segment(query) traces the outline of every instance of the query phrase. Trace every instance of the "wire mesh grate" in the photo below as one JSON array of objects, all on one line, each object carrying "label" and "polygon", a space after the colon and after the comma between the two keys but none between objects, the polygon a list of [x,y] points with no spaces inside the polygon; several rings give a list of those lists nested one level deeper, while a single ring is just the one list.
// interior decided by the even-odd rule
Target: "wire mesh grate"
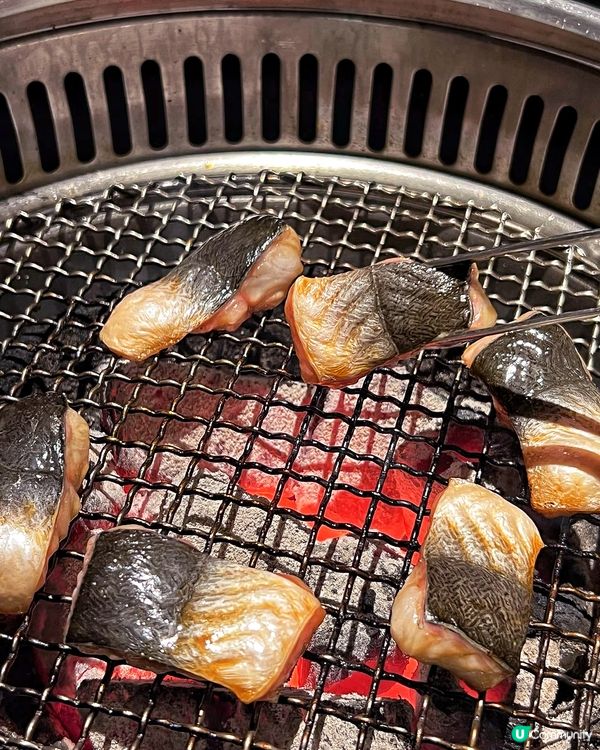
[{"label": "wire mesh grate", "polygon": [[[534,615],[514,690],[478,696],[461,690],[442,670],[425,668],[399,654],[389,636],[390,603],[414,563],[428,526],[430,504],[452,475],[473,479],[526,507],[525,478],[514,436],[497,422],[485,389],[460,366],[456,351],[423,354],[393,369],[382,369],[340,392],[303,385],[281,308],[250,319],[238,332],[189,337],[175,348],[138,366],[116,359],[100,346],[97,335],[112,306],[136,285],[157,279],[177,263],[192,241],[259,211],[283,216],[302,237],[307,274],[335,273],[406,253],[420,259],[531,237],[533,232],[493,209],[383,185],[300,174],[264,172],[215,178],[190,176],[132,187],[114,186],[97,196],[61,201],[48,211],[15,216],[0,233],[0,361],[2,402],[42,389],[63,391],[91,425],[93,458],[82,494],[82,510],[54,561],[47,581],[24,620],[3,622],[0,632],[0,744],[35,749],[60,740],[81,750],[99,747],[215,749],[402,748],[511,748],[510,729],[516,723],[530,723],[550,731],[586,731],[586,739],[564,740],[564,747],[595,747],[600,741],[600,583],[600,523],[593,517],[541,524],[547,546],[538,563]],[[84,657],[63,643],[64,624],[88,532],[131,522],[183,536],[206,552],[247,564],[301,575],[321,599],[328,615],[277,703],[243,707],[218,688],[139,671],[108,659]],[[573,249],[563,255],[541,252],[489,261],[481,270],[481,279],[503,320],[535,307],[552,312],[598,304],[600,281]],[[599,375],[598,324],[582,323],[568,327],[593,374]]]}]

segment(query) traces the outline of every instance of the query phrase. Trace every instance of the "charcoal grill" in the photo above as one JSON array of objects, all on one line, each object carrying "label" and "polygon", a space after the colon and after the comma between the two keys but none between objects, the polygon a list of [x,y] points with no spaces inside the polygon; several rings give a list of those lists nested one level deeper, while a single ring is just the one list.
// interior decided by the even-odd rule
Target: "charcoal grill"
[{"label": "charcoal grill", "polygon": [[[459,363],[459,351],[429,352],[338,392],[302,385],[281,308],[249,320],[238,332],[189,337],[174,349],[137,366],[115,359],[99,344],[98,333],[110,310],[126,292],[167,272],[197,239],[259,211],[283,216],[301,235],[308,275],[335,273],[401,254],[423,259],[584,227],[599,219],[600,124],[597,109],[600,15],[584,4],[522,0],[509,11],[500,3],[442,2],[308,3],[210,2],[126,3],[39,0],[23,5],[0,3],[0,363],[2,403],[41,389],[63,391],[91,425],[93,461],[82,492],[82,509],[27,617],[0,623],[0,745],[17,748],[171,748],[231,750],[538,747],[536,739],[519,746],[510,737],[515,724],[533,725],[553,748],[600,747],[600,524],[595,516],[540,524],[547,545],[538,562],[533,616],[514,690],[477,695],[465,692],[440,669],[426,669],[399,656],[389,636],[390,603],[412,567],[427,527],[431,502],[451,476],[470,477],[527,509],[526,481],[515,438],[499,424],[485,390]],[[112,660],[84,658],[64,643],[62,630],[89,529],[133,522],[184,537],[214,555],[303,576],[321,598],[328,616],[277,703],[244,707],[215,687],[132,670]],[[590,247],[494,259],[481,267],[482,282],[503,321],[535,307],[551,313],[599,305],[598,248]],[[593,375],[600,378],[600,322],[569,324],[569,330]]]}]

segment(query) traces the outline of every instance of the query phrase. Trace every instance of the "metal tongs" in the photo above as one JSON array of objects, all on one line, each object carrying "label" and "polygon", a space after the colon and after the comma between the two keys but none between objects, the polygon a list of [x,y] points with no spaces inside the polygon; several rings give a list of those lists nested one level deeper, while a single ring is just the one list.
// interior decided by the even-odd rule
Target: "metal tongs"
[{"label": "metal tongs", "polygon": [[[470,343],[487,336],[515,332],[548,325],[600,318],[600,306],[550,315],[539,313],[525,319],[495,325],[491,327],[479,329],[466,329],[434,340],[420,348],[427,349],[449,348]],[[439,268],[465,262],[475,262],[489,260],[507,255],[537,250],[567,248],[578,242],[594,239],[600,239],[600,228],[593,228],[534,240],[502,245],[477,251],[461,253],[449,257],[426,259],[425,264],[432,267]]]}]

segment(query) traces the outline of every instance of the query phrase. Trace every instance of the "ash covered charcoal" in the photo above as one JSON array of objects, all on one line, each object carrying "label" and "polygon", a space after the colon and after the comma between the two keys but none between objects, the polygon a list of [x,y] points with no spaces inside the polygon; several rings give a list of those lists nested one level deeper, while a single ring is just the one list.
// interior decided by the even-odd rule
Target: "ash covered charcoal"
[{"label": "ash covered charcoal", "polygon": [[[307,747],[311,750],[337,750],[341,748],[349,748],[358,747],[359,734],[360,730],[358,724],[344,718],[329,714],[319,714],[314,724]],[[370,750],[408,750],[412,745],[411,738],[389,732],[378,731],[368,728],[364,747]],[[391,723],[402,727],[404,717],[395,716]],[[393,705],[387,704],[384,709],[382,705],[382,713],[395,713]],[[299,746],[299,742],[295,742],[289,750],[294,750]]]},{"label": "ash covered charcoal", "polygon": [[[86,488],[82,496],[81,511],[85,514],[84,518],[78,518],[71,528],[65,547],[83,553],[90,531],[96,529],[104,529],[114,525],[107,519],[92,520],[89,516],[93,514],[116,517],[121,511],[127,501],[128,487],[115,469],[111,454],[105,454],[105,434],[96,429],[90,429],[90,462],[95,469],[94,482]],[[159,507],[158,498],[151,489],[143,488],[136,493],[133,499],[133,506],[150,506],[147,514],[139,516],[151,520],[156,517]]]},{"label": "ash covered charcoal", "polygon": [[[114,450],[114,469],[121,478],[134,478],[145,467],[144,478],[177,487],[187,474],[216,468],[232,476],[235,464],[245,455],[248,463],[273,469],[268,473],[257,468],[243,470],[238,483],[251,494],[272,498],[279,484],[283,485],[280,504],[310,516],[316,512],[324,496],[324,485],[311,480],[312,476],[328,481],[337,455],[328,448],[341,448],[345,441],[358,458],[347,456],[338,471],[337,482],[368,492],[374,489],[382,470],[369,456],[386,456],[390,442],[390,434],[397,422],[399,406],[406,395],[406,379],[385,374],[375,374],[368,391],[379,398],[367,397],[358,408],[358,393],[331,392],[326,395],[321,411],[311,415],[306,435],[293,464],[293,471],[306,479],[291,477],[282,482],[281,475],[310,406],[312,389],[302,383],[283,380],[265,407],[256,397],[267,398],[271,387],[270,379],[240,376],[232,383],[222,370],[196,369],[190,386],[177,407],[177,418],[171,408],[185,379],[190,375],[189,364],[161,362],[147,373],[151,381],[141,383],[144,371],[128,365],[123,372],[135,382],[114,381],[110,387],[112,402],[124,405],[134,393],[138,393],[123,422],[118,420],[122,410],[116,408],[106,428],[123,444]],[[420,477],[403,470],[404,466],[424,473],[430,469],[435,436],[448,401],[445,389],[422,385],[414,391],[402,427],[407,436],[398,438],[394,457],[400,468],[389,470],[383,490],[389,497],[420,505],[424,481]],[[350,522],[361,529],[370,499],[336,489],[328,500],[326,517],[333,521]],[[469,432],[462,427],[449,436],[448,451],[444,452],[441,474],[470,477],[475,467],[452,449],[456,445],[471,449],[482,441],[476,429]],[[381,502],[376,510],[373,527],[399,539],[409,537],[416,513],[406,513],[404,508]],[[219,421],[206,435],[207,425],[217,409],[221,410]],[[360,424],[349,428],[347,421],[359,417]],[[183,489],[193,493],[193,476]],[[254,435],[249,430],[260,422],[260,431]],[[202,457],[192,454],[202,444]],[[161,412],[155,417],[143,409]],[[411,440],[412,435],[428,440]],[[155,454],[148,454],[152,444]],[[278,435],[289,435],[285,441]]]},{"label": "ash covered charcoal", "polygon": [[[172,516],[172,523],[198,533],[198,538],[191,537],[190,541],[201,549],[209,532],[216,526],[218,537],[224,537],[225,541],[216,540],[211,552],[213,556],[222,557],[241,564],[248,564],[253,550],[248,546],[257,542],[269,516],[273,513],[272,503],[266,498],[248,493],[238,487],[228,490],[231,481],[229,476],[223,472],[197,471],[190,484],[190,493],[185,497]],[[307,541],[309,531],[304,525],[289,517],[285,518],[275,514],[272,524],[273,528],[293,528],[293,536]],[[272,560],[275,566],[280,563],[285,567],[278,556]],[[287,551],[287,546],[282,542],[280,551]]]},{"label": "ash covered charcoal", "polygon": [[[410,392],[410,402],[402,420],[401,431],[397,431],[399,411],[407,396],[407,381],[404,377],[379,372],[373,376],[366,398],[359,390],[326,392],[319,410],[311,419],[292,466],[294,476],[282,478],[253,468],[243,473],[239,481],[248,491],[272,497],[278,487],[281,495],[280,506],[293,508],[310,520],[324,501],[326,483],[335,480],[336,485],[348,487],[329,492],[324,515],[330,522],[349,523],[359,531],[363,526],[371,500],[369,495],[383,478],[382,492],[393,502],[378,501],[371,527],[399,540],[409,538],[414,525],[416,510],[421,503],[426,473],[431,469],[436,441],[448,400],[448,393],[443,388],[420,383]],[[458,426],[448,437],[447,446],[437,467],[440,478],[451,476],[471,477],[475,468],[472,460],[467,460],[455,448],[473,451],[484,443],[481,429]],[[393,434],[394,439],[393,464],[382,479],[381,461],[389,452]],[[260,460],[264,440],[259,437],[248,461]],[[318,539],[339,535],[339,531],[324,526],[319,529]],[[414,511],[393,503],[396,499],[413,504]],[[281,459],[291,450],[291,444],[283,445]],[[340,463],[339,453],[347,447],[348,453]],[[263,425],[268,425],[269,413]]]},{"label": "ash covered charcoal", "polygon": [[[311,526],[287,514],[283,509],[275,510],[267,499],[236,489],[232,496],[227,494],[229,479],[226,474],[205,472],[195,476],[196,493],[184,513],[183,509],[173,518],[176,524],[185,522],[186,529],[207,532],[215,524],[215,514],[223,502],[226,508],[218,533],[227,537],[227,541],[217,542],[211,554],[238,562],[239,544],[253,545],[262,536],[266,549],[259,554],[258,567],[293,574],[298,574],[300,560],[305,556],[311,536]],[[351,605],[356,611],[365,605],[363,600],[368,594],[370,611],[383,619],[388,616],[393,595],[392,586],[404,556],[404,550],[367,538],[357,566],[353,566],[357,545],[357,538],[350,535],[314,541],[306,581],[322,600],[338,607],[343,589],[351,569],[362,572],[363,576],[357,576],[352,590]],[[365,577],[370,574],[389,580],[387,585],[377,580],[367,582]]]},{"label": "ash covered charcoal", "polygon": [[[571,537],[573,541],[573,548],[586,552],[596,553],[600,552],[600,523],[597,518],[580,518],[576,520],[571,524],[570,529]],[[597,566],[599,560],[595,559],[590,563]]]},{"label": "ash covered charcoal", "polygon": [[[431,696],[427,708],[423,734],[427,737],[440,737],[446,742],[465,746],[469,744],[469,735],[474,715],[476,703],[475,699],[457,691],[456,683],[447,671],[435,668],[431,680],[437,689]],[[478,750],[496,750],[501,747],[507,722],[506,716],[500,712],[488,713],[487,718],[483,723],[477,746]],[[423,750],[434,750],[438,746],[424,739]],[[490,698],[488,693],[488,700],[495,700],[505,698],[506,694],[502,696],[494,695]]]},{"label": "ash covered charcoal", "polygon": [[[552,646],[546,660],[546,667],[550,669],[557,669],[576,679],[582,679],[586,666],[586,655],[589,647],[577,638],[569,637],[568,633],[577,633],[587,636],[591,636],[594,611],[593,603],[573,594],[560,592],[555,601],[551,624],[565,635],[553,632],[550,636]],[[534,597],[534,605],[532,615],[532,623],[545,622],[546,598],[536,593]]]},{"label": "ash covered charcoal", "polygon": [[[98,529],[110,528],[116,521],[118,515],[124,511],[124,518],[131,521],[140,520],[152,523],[166,520],[173,503],[173,492],[153,487],[140,487],[129,484],[123,484],[122,479],[115,472],[114,467],[108,465],[109,473],[98,475],[91,490],[84,499],[82,508],[86,513],[112,516],[111,520],[102,519],[88,522],[89,526]],[[82,551],[79,544],[76,551]]]},{"label": "ash covered charcoal", "polygon": [[[556,671],[565,675],[566,679],[560,681],[548,676],[544,676],[541,683],[538,711],[539,715],[556,718],[566,723],[576,725],[578,720],[578,710],[575,704],[575,689],[569,684],[569,680],[585,680],[589,663],[589,647],[576,638],[569,637],[569,633],[590,634],[593,620],[593,604],[577,596],[560,592],[555,602],[553,618],[551,624],[566,634],[551,633],[547,640],[547,650],[543,670]],[[540,659],[541,631],[534,627],[533,633],[528,636],[521,655],[521,662],[530,665],[528,669],[522,669],[517,677],[515,689],[515,707],[530,711],[532,693]],[[536,592],[532,617],[532,622],[544,622],[547,599]]]},{"label": "ash covered charcoal", "polygon": [[[198,366],[193,372],[189,363],[161,360],[157,367],[147,369],[142,365],[124,365],[120,372],[127,377],[126,383],[120,379],[111,380],[108,386],[107,402],[119,405],[104,413],[104,429],[122,443],[114,450],[114,465],[120,476],[133,478],[138,475],[145,461],[145,477],[151,481],[167,482],[176,486],[183,478],[192,460],[201,468],[214,468],[217,464],[219,469],[232,474],[233,464],[240,461],[251,435],[250,430],[266,407],[261,401],[268,398],[273,385],[272,379],[258,376],[242,375],[235,376],[231,369]],[[279,400],[289,399],[300,407],[307,397],[307,387],[302,385],[300,394],[294,382],[281,383],[276,395]],[[288,410],[287,420],[272,425],[293,438],[298,421],[296,412]],[[277,462],[277,453],[272,457],[268,445],[263,447],[263,461]],[[220,421],[207,432],[207,426],[218,412]],[[203,457],[193,454],[202,445]],[[130,405],[123,419],[123,406]],[[154,455],[149,455],[150,448],[154,443]],[[186,388],[181,399],[180,394],[185,382]]]},{"label": "ash covered charcoal", "polygon": [[[232,750],[252,732],[252,742],[287,750],[299,750],[306,725],[307,711],[299,706],[263,703],[259,706],[246,707],[226,696],[213,693],[207,698],[201,693],[173,688],[166,690],[162,686],[155,697],[156,701],[151,718],[196,725],[200,706],[203,712],[197,725],[207,732],[216,733],[214,737],[199,735],[194,746],[199,750]],[[87,750],[98,750],[109,747],[113,750],[124,750],[132,745],[137,733],[138,724],[99,712],[94,719],[88,734]],[[317,716],[308,746],[312,750],[336,750],[355,747],[358,736],[358,726],[348,720],[322,714]],[[147,726],[140,747],[150,750],[159,746],[169,750],[184,750],[189,740],[188,733],[168,731],[165,727]],[[105,703],[125,706],[135,714],[142,715],[150,696],[150,685],[145,686],[135,695],[122,691],[126,686],[120,685],[118,691],[111,692]],[[366,746],[370,750],[409,750],[410,740],[389,732],[368,729]],[[375,705],[373,713],[378,720],[407,729],[401,704],[386,701]],[[338,702],[336,710],[341,711],[347,708],[343,702]],[[226,740],[227,736],[240,739],[236,742]],[[251,729],[254,715],[255,729]]]},{"label": "ash covered charcoal", "polygon": [[[203,691],[181,687],[175,682],[158,681],[153,674],[152,679],[143,684],[136,685],[122,681],[111,680],[103,697],[103,704],[116,708],[126,706],[129,711],[138,716],[142,716],[152,696],[153,702],[152,718],[175,723],[192,724],[196,723],[199,708],[203,700]],[[88,739],[90,746],[89,750],[119,750],[131,747],[139,730],[138,722],[98,712],[90,728]],[[187,733],[150,725],[146,727],[139,746],[148,750],[159,748],[166,750],[184,750],[190,738]],[[90,680],[85,687],[92,701],[100,684],[97,680]],[[220,696],[210,701],[206,707],[208,712],[217,711],[222,702]],[[206,717],[204,725],[210,720]],[[207,747],[200,744],[195,747]]]},{"label": "ash covered charcoal", "polygon": [[[521,653],[521,664],[534,665],[527,668],[522,667],[517,676],[515,682],[514,705],[516,709],[527,711],[531,709],[531,702],[535,680],[535,666],[540,660],[540,640],[538,635],[527,637]],[[544,680],[541,687],[539,699],[540,712],[546,713],[551,709],[555,702],[557,694],[557,683],[553,680]],[[558,644],[551,639],[548,650],[548,658],[557,663],[560,659]]]},{"label": "ash covered charcoal", "polygon": [[[207,730],[239,738],[243,740],[252,732],[253,743],[264,743],[283,750],[291,750],[298,747],[306,716],[306,711],[303,707],[284,704],[265,703],[255,706],[245,706],[224,696],[213,694],[203,704],[204,712],[202,724]],[[205,750],[234,750],[240,743],[229,742],[225,739],[200,738],[195,747]]]},{"label": "ash covered charcoal", "polygon": [[[253,742],[287,750],[299,750],[306,727],[307,713],[305,708],[296,705],[263,703],[258,707],[247,707],[214,694],[204,705],[205,710],[202,725],[205,729],[245,739],[250,731],[253,713],[256,728],[253,732]],[[313,750],[337,750],[355,747],[358,736],[358,726],[349,720],[330,715],[319,714],[314,722],[307,747]],[[399,735],[368,729],[366,746],[370,750],[404,750],[411,745]],[[404,726],[407,718],[400,703],[386,702],[376,703],[373,713],[378,719],[396,726]],[[201,738],[196,746],[208,750],[232,750],[238,744],[224,740],[206,740]],[[338,711],[347,710],[348,705],[343,698],[332,708]]]},{"label": "ash covered charcoal", "polygon": [[[303,693],[314,688],[318,680],[320,672],[318,656],[333,654],[337,660],[330,661],[324,688],[324,696],[343,696],[348,700],[353,693],[358,703],[371,689],[371,677],[353,668],[366,665],[374,670],[382,658],[384,638],[396,589],[396,583],[404,551],[368,538],[359,561],[355,563],[357,539],[350,535],[314,543],[305,580],[329,612],[310,643],[310,651],[318,657],[307,666],[307,672],[303,679],[304,684],[292,681],[294,690]],[[266,538],[267,544],[295,553],[299,557],[305,556],[310,530],[293,519],[282,517],[270,528]],[[420,679],[421,669],[417,662],[392,649],[386,663],[386,670],[399,673],[410,679]],[[406,703],[406,710],[415,709],[420,700],[415,691],[398,683],[383,681],[379,693]],[[296,559],[266,555],[259,557],[258,565],[287,573],[298,573],[299,564]],[[348,586],[349,598],[346,615],[342,623],[337,622],[336,614],[340,610]],[[370,613],[373,617],[373,626],[352,618],[359,613]]]},{"label": "ash covered charcoal", "polygon": [[600,594],[600,524],[596,518],[581,518],[572,523],[569,530],[568,544],[572,549],[587,553],[585,557],[574,554],[568,556],[568,563],[569,571],[561,577],[575,586],[596,594]]}]

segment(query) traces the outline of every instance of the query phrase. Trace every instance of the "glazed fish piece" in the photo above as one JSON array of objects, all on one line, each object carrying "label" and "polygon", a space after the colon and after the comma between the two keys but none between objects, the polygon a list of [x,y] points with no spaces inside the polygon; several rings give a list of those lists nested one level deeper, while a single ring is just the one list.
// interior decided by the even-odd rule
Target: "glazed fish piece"
[{"label": "glazed fish piece", "polygon": [[318,600],[303,582],[293,576],[281,575],[246,567],[202,554],[188,543],[129,525],[91,537],[71,612],[66,641],[89,653],[103,653],[115,658],[125,658],[132,665],[156,671],[175,671],[225,686],[245,703],[270,698],[285,681],[315,630],[324,618],[324,612]]},{"label": "glazed fish piece", "polygon": [[496,321],[496,313],[477,279],[477,267],[463,264],[455,270],[458,278],[406,258],[399,258],[330,277],[312,278],[300,277],[292,286],[285,305],[285,313],[291,329],[295,350],[300,362],[302,376],[305,382],[336,387],[352,384],[378,366],[392,364],[416,351],[425,344],[439,337],[468,327],[479,328],[491,325]]},{"label": "glazed fish piece", "polygon": [[126,296],[114,309],[100,334],[102,342],[116,354],[129,360],[140,361],[179,341],[189,333],[216,330],[234,330],[253,313],[275,307],[284,299],[292,282],[302,271],[300,240],[296,233],[279,218],[259,214],[214,235],[194,249],[171,271],[163,278],[140,288]]},{"label": "glazed fish piece", "polygon": [[560,325],[549,325],[482,339],[466,349],[462,358],[474,374],[485,382],[492,396],[500,417],[514,428],[520,442],[526,467],[532,508],[547,517],[600,512],[600,392],[594,383],[571,338]]},{"label": "glazed fish piece", "polygon": [[66,535],[70,523],[79,511],[80,504],[77,492],[88,468],[89,458],[89,430],[86,421],[69,407],[62,396],[52,393],[33,396],[9,403],[0,412],[0,428],[2,460],[0,464],[0,614],[17,614],[27,611],[35,592],[44,582],[49,557],[55,552],[61,539]]},{"label": "glazed fish piece", "polygon": [[463,480],[452,479],[438,501],[422,551],[423,556],[408,577],[392,605],[391,634],[402,651],[423,662],[444,667],[475,690],[487,690],[518,671],[520,653],[525,639],[531,610],[534,565],[538,553],[543,545],[535,524],[520,510],[493,492]]}]

